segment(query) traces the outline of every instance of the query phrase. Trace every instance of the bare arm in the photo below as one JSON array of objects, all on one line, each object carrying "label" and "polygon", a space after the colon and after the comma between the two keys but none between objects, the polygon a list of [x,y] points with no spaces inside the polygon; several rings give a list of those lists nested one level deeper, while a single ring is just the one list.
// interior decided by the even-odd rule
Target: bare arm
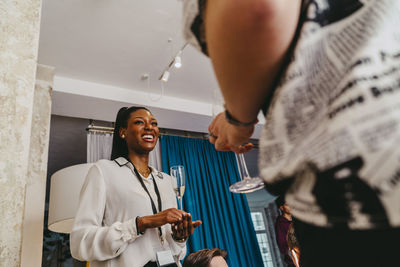
[{"label": "bare arm", "polygon": [[[205,32],[208,50],[216,75],[224,97],[227,109],[235,119],[245,123],[254,121],[278,73],[296,31],[300,10],[301,0],[219,0],[217,1],[207,1],[205,13]],[[243,127],[230,124],[221,115],[216,117],[209,127],[209,132],[211,133],[210,142],[214,144],[217,150],[230,150],[240,153],[246,152],[253,147],[249,144],[242,146],[251,136],[254,130],[254,125]]]},{"label": "bare arm", "polygon": [[300,9],[301,0],[219,0],[217,1],[207,1],[205,16],[205,31],[209,54],[225,100],[227,108],[236,119],[245,122],[253,121],[256,117],[278,72],[287,51],[293,38],[297,25]]}]

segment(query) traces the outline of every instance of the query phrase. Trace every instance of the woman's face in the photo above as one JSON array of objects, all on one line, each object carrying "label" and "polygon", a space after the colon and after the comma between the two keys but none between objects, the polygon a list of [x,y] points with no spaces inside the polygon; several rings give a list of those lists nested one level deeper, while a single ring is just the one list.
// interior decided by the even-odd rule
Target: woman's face
[{"label": "woman's face", "polygon": [[121,138],[124,134],[129,151],[133,151],[139,154],[144,154],[148,153],[153,150],[155,146],[158,139],[159,134],[159,130],[157,121],[152,114],[148,111],[144,109],[140,109],[136,111],[131,113],[127,123],[127,129],[121,128],[120,133]]}]

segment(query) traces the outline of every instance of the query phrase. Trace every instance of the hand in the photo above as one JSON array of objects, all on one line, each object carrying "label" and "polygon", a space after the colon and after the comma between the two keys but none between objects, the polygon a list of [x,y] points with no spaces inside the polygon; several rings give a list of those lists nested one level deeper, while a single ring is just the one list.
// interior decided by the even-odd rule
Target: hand
[{"label": "hand", "polygon": [[255,146],[250,143],[243,145],[242,144],[248,141],[252,134],[254,130],[254,125],[246,127],[233,125],[227,122],[225,118],[225,114],[222,112],[217,115],[210,125],[209,130],[210,135],[209,140],[211,143],[215,145],[216,150],[223,151],[233,151],[237,153],[245,153],[251,150]]},{"label": "hand", "polygon": [[169,208],[171,209],[164,210],[154,215],[148,216],[146,216],[138,218],[138,226],[140,233],[148,228],[155,228],[170,223],[170,224],[180,222],[183,220],[185,214],[187,214],[187,213],[181,210],[179,210],[175,208]]},{"label": "hand", "polygon": [[174,239],[186,239],[191,235],[192,235],[195,229],[203,223],[199,220],[194,222],[192,222],[192,217],[190,213],[186,213],[184,216],[183,220],[180,222],[171,224],[172,231]]}]

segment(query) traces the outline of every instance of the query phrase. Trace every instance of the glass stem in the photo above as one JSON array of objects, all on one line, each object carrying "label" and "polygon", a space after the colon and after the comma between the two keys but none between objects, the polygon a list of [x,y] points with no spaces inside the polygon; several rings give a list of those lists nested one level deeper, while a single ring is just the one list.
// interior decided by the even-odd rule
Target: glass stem
[{"label": "glass stem", "polygon": [[250,179],[250,175],[249,175],[247,167],[245,161],[244,156],[241,152],[241,154],[237,154],[236,152],[236,154],[238,161],[238,166],[239,170],[242,180],[245,179]]},{"label": "glass stem", "polygon": [[182,197],[178,197],[178,204],[179,202],[178,206],[179,205],[178,209],[183,210],[183,204]]}]

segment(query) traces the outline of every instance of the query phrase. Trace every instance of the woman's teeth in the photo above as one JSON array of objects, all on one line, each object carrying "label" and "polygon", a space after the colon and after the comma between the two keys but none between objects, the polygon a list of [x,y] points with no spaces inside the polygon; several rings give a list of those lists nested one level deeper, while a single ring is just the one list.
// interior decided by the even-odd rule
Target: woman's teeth
[{"label": "woman's teeth", "polygon": [[145,135],[144,134],[143,139],[148,140],[153,140],[154,137],[151,135]]}]

